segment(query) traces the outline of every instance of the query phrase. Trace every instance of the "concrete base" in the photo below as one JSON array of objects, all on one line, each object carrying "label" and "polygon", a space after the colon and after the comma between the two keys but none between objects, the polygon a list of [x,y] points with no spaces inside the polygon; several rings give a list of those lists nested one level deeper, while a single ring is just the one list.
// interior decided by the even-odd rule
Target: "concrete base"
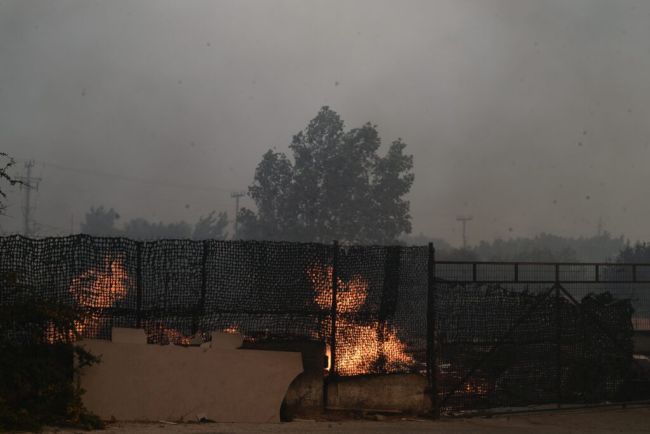
[{"label": "concrete base", "polygon": [[338,408],[398,411],[411,414],[424,414],[431,411],[431,400],[427,392],[427,381],[424,376],[416,374],[393,374],[387,375],[350,377],[337,378],[336,380],[330,379],[328,387],[328,406]]},{"label": "concrete base", "polygon": [[[329,381],[328,392],[328,406],[349,409],[397,410],[409,414],[425,414],[431,411],[431,400],[426,391],[428,382],[424,376],[415,374],[393,374],[372,376],[342,377]],[[283,415],[290,419],[294,417],[310,417],[315,414],[322,413],[326,406],[323,400],[325,356],[325,348],[323,343],[304,341],[271,341],[263,342],[244,343],[244,348],[301,352],[304,370],[291,384],[283,404]]]},{"label": "concrete base", "polygon": [[316,413],[322,413],[324,406],[323,398],[325,355],[325,347],[323,343],[308,341],[271,341],[263,342],[244,343],[244,348],[280,351],[293,351],[302,353],[303,371],[290,385],[283,403],[282,413],[284,418],[289,419],[302,416],[309,417]]},{"label": "concrete base", "polygon": [[650,331],[635,331],[633,335],[634,349],[634,353],[637,354],[650,355]]},{"label": "concrete base", "polygon": [[[119,343],[97,340],[86,340],[81,343],[87,350],[101,358],[101,362],[85,369],[80,378],[80,385],[87,392],[82,396],[84,405],[90,410],[105,419],[153,421],[164,420],[196,420],[201,417],[220,422],[240,422],[263,423],[280,421],[280,408],[290,383],[302,370],[301,353],[233,349],[150,345],[135,343]],[[132,339],[127,336],[124,341],[137,343],[137,338]],[[232,338],[234,345],[241,340]]]}]

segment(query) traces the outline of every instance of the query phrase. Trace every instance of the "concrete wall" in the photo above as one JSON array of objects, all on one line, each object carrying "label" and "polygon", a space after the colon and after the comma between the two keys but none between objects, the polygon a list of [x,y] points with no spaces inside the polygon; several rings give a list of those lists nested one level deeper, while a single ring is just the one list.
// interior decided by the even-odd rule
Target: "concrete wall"
[{"label": "concrete wall", "polygon": [[412,414],[425,414],[431,410],[431,402],[430,397],[427,393],[427,381],[424,376],[416,374],[394,374],[390,375],[365,376],[342,378],[330,381],[328,388],[328,399],[330,407],[353,409],[394,410]]},{"label": "concrete wall", "polygon": [[282,409],[283,417],[290,419],[294,417],[309,416],[315,413],[322,413],[324,406],[323,400],[325,353],[325,347],[323,343],[307,341],[272,341],[257,343],[245,343],[244,348],[267,350],[300,352],[302,356],[303,371],[290,385],[285,398]]},{"label": "concrete wall", "polygon": [[[347,409],[396,410],[410,414],[425,414],[431,410],[430,398],[426,391],[427,382],[425,377],[417,374],[393,374],[372,376],[344,377],[329,381],[328,392],[328,406]],[[243,348],[263,349],[281,351],[296,351],[302,353],[303,372],[291,383],[283,404],[283,415],[289,419],[302,416],[307,417],[324,411],[325,407],[323,390],[325,382],[325,345],[317,342],[285,341],[271,341],[273,342],[245,343]]]},{"label": "concrete wall", "polygon": [[280,407],[290,384],[302,370],[301,354],[296,352],[261,351],[227,348],[241,342],[241,338],[213,336],[214,348],[208,346],[192,347],[149,345],[138,342],[139,338],[127,332],[121,342],[93,340],[82,341],[83,345],[93,354],[101,357],[101,363],[85,368],[80,377],[80,386],[87,391],[82,398],[87,408],[105,419],[154,421],[161,420],[195,420],[201,416],[219,422],[246,422],[263,423],[280,421]]},{"label": "concrete wall", "polygon": [[633,336],[634,348],[634,354],[650,355],[650,331],[636,331]]},{"label": "concrete wall", "polygon": [[[88,408],[105,418],[115,417],[119,420],[195,419],[199,412],[216,421],[278,421],[281,402],[283,418],[291,419],[297,417],[308,417],[324,412],[325,350],[323,343],[304,341],[277,341],[245,343],[241,350],[234,349],[240,341],[228,342],[235,337],[224,335],[214,340],[212,348],[147,345],[143,343],[146,339],[140,330],[115,330],[114,336],[119,342],[85,341],[85,345],[91,352],[102,356],[103,362],[87,370],[81,379],[81,386],[89,391],[83,397]],[[423,376],[412,374],[395,374],[339,378],[329,382],[328,406],[348,409],[395,410],[411,414],[422,414],[430,411],[430,400],[426,392],[427,382]],[[303,372],[298,375],[302,361]]]}]

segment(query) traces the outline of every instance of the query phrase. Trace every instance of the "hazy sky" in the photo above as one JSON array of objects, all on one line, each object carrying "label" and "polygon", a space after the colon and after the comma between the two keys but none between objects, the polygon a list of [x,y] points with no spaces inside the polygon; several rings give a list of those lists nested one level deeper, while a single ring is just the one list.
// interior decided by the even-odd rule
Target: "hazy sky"
[{"label": "hazy sky", "polygon": [[[114,207],[127,219],[138,216],[166,221],[193,220],[213,209],[235,212],[230,192],[247,189],[262,153],[270,147],[286,151],[292,135],[304,127],[322,105],[331,105],[352,128],[368,121],[378,124],[384,143],[402,136],[415,159],[415,183],[410,196],[414,231],[461,242],[456,214],[473,214],[469,229],[470,242],[497,237],[528,236],[543,231],[573,236],[594,234],[600,216],[607,230],[636,239],[650,239],[650,202],[646,198],[650,177],[650,5],[649,1],[573,0],[325,1],[71,0],[0,0],[0,148],[20,160],[36,159],[35,174],[43,179],[36,197],[36,219],[46,233],[69,231],[72,215],[76,226],[91,205]],[[10,194],[8,216],[0,218],[3,229],[20,229],[21,194]]]}]

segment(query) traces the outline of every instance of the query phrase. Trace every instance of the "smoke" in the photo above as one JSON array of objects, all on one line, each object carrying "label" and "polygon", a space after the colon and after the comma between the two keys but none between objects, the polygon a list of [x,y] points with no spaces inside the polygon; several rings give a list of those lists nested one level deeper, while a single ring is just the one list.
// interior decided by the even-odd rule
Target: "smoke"
[{"label": "smoke", "polygon": [[[502,236],[527,236],[543,231],[569,235],[592,235],[601,216],[607,230],[634,238],[650,239],[643,218],[650,210],[644,196],[650,173],[643,163],[648,158],[650,140],[648,114],[650,55],[649,3],[642,1],[569,0],[535,1],[476,0],[416,1],[229,1],[115,0],[111,2],[3,0],[0,4],[0,139],[3,150],[20,159],[36,158],[41,181],[35,219],[53,231],[67,229],[72,215],[78,222],[91,205],[114,207],[126,218],[139,217],[167,221],[194,220],[213,209],[234,212],[230,191],[244,191],[263,152],[270,147],[285,151],[292,135],[304,127],[322,105],[331,105],[352,128],[368,121],[378,124],[384,143],[402,136],[414,155],[416,180],[410,196],[414,230],[460,243],[457,213],[475,216],[468,227],[470,242]],[[20,193],[14,192],[1,226],[12,231],[20,229]]]}]

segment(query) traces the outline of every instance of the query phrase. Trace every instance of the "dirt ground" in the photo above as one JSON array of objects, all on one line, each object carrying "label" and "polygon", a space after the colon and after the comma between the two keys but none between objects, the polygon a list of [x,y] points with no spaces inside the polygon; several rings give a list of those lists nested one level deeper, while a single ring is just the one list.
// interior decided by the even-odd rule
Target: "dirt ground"
[{"label": "dirt ground", "polygon": [[[481,432],[490,434],[531,433],[538,434],[561,433],[650,433],[650,407],[624,409],[618,408],[605,408],[495,416],[490,418],[442,419],[437,421],[401,418],[395,417],[380,421],[362,420],[318,421],[300,420],[279,424],[254,425],[250,424],[198,423],[177,424],[161,423],[111,423],[103,433],[167,434],[176,433],[200,434],[261,433],[331,433],[335,434],[348,433],[442,433],[465,434]],[[46,430],[45,433],[73,433],[79,431],[71,430]]]}]

